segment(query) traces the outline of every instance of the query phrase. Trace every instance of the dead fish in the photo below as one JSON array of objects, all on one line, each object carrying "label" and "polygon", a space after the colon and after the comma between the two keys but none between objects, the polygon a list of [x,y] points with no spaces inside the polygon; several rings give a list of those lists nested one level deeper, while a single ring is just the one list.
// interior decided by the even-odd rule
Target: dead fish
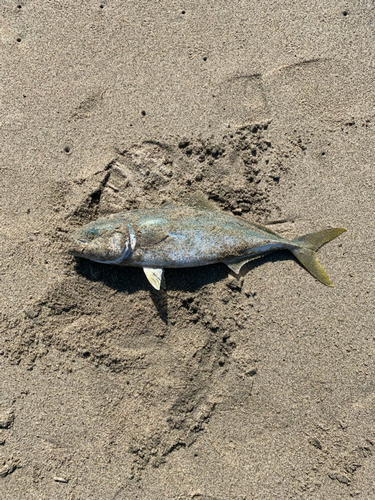
[{"label": "dead fish", "polygon": [[152,209],[143,209],[117,213],[90,223],[77,230],[72,236],[73,242],[71,253],[75,256],[106,264],[142,267],[148,280],[155,289],[159,290],[162,284],[164,268],[180,268],[201,266],[223,262],[233,271],[238,274],[244,264],[251,260],[280,249],[288,249],[310,273],[323,284],[333,286],[328,276],[316,258],[316,252],[321,246],[343,233],[347,229],[341,228],[326,229],[318,232],[308,234],[289,240],[261,225],[244,220],[230,214],[219,212],[207,203],[201,202],[192,206],[167,205]]}]

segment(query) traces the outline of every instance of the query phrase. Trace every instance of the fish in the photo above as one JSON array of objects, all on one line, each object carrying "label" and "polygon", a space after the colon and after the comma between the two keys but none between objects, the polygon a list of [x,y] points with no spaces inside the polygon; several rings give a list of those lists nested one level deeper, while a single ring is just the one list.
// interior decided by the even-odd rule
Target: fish
[{"label": "fish", "polygon": [[201,201],[186,205],[178,205],[168,204],[160,207],[134,210],[116,213],[89,223],[78,229],[72,234],[70,252],[74,256],[105,264],[123,266],[142,267],[151,286],[158,290],[164,285],[164,268],[186,268],[203,266],[223,262],[235,273],[239,274],[243,266],[251,260],[278,250],[289,250],[309,273],[323,284],[329,286],[334,286],[316,257],[316,251],[323,245],[345,232],[346,228],[333,228],[307,234],[291,239],[287,239],[266,227],[225,212],[220,212],[208,201]]}]

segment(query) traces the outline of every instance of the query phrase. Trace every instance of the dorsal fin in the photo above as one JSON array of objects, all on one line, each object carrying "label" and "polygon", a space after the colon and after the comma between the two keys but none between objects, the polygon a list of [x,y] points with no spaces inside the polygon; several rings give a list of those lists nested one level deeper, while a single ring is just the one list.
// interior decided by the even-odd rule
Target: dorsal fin
[{"label": "dorsal fin", "polygon": [[185,202],[186,205],[194,207],[208,210],[213,211],[219,211],[218,207],[211,201],[210,201],[204,193],[200,191],[196,191],[195,193],[188,198]]},{"label": "dorsal fin", "polygon": [[250,223],[250,224],[256,227],[273,235],[279,236],[281,236],[267,227],[257,223],[253,222]]}]

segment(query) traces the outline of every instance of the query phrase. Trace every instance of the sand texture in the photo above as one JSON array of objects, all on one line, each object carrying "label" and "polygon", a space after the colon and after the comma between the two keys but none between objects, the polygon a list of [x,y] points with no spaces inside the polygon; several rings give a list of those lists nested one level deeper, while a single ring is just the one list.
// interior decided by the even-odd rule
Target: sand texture
[{"label": "sand texture", "polygon": [[[374,325],[375,161],[375,4],[369,0],[334,0],[132,1],[4,0],[0,6],[1,63],[0,272],[0,500],[254,500],[375,498],[375,330]],[[336,287],[328,288],[317,282],[285,251],[247,264],[238,278],[222,264],[200,268],[165,270],[167,290],[152,290],[141,269],[113,267],[75,259],[67,253],[69,234],[92,219],[123,210],[156,207],[165,202],[184,203],[197,192],[203,192],[219,209],[266,225],[288,238],[330,227],[346,227],[348,231],[318,251],[320,260]]]}]

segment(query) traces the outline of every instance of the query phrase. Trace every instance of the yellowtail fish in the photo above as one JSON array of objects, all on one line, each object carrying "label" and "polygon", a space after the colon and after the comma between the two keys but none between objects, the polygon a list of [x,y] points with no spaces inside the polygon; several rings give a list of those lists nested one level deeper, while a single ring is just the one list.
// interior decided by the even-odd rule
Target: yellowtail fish
[{"label": "yellowtail fish", "polygon": [[267,228],[226,213],[222,213],[212,209],[210,205],[192,206],[168,205],[153,209],[143,209],[117,213],[90,223],[77,230],[73,235],[73,246],[71,251],[73,255],[106,264],[142,267],[150,283],[155,289],[160,290],[164,268],[178,268],[202,266],[222,262],[235,272],[239,273],[243,265],[251,260],[280,249],[288,249],[314,277],[325,285],[333,286],[328,276],[316,258],[316,252],[321,246],[338,236],[346,230],[342,228],[327,229],[288,240]]}]

